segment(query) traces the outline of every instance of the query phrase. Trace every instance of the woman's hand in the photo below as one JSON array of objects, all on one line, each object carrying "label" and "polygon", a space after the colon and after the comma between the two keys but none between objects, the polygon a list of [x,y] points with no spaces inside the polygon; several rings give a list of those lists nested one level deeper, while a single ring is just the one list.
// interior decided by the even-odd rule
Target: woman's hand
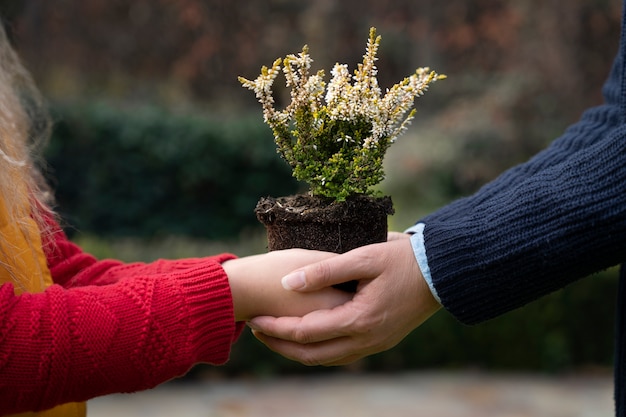
[{"label": "woman's hand", "polygon": [[232,293],[236,321],[246,321],[257,316],[302,316],[312,311],[329,309],[350,300],[352,295],[333,288],[321,288],[317,291],[299,293],[287,290],[281,285],[281,278],[285,275],[298,268],[337,255],[330,253],[298,249],[290,249],[230,260],[223,263],[223,268],[228,276]]}]

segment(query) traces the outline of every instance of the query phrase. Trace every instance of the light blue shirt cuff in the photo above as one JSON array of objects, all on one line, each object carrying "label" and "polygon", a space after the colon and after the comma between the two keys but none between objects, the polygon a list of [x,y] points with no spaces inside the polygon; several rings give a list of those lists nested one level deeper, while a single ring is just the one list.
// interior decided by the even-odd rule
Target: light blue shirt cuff
[{"label": "light blue shirt cuff", "polygon": [[433,284],[427,258],[424,237],[424,231],[425,223],[419,223],[405,230],[405,233],[409,233],[412,234],[410,238],[414,254],[419,267],[426,282],[434,298],[441,304],[441,301]]}]

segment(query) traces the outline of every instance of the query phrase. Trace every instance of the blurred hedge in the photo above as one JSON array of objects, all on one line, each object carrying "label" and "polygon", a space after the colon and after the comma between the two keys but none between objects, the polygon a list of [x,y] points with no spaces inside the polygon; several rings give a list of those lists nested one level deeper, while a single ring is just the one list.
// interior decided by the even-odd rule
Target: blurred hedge
[{"label": "blurred hedge", "polygon": [[263,123],[259,116],[222,119],[208,115],[177,114],[156,107],[146,106],[125,108],[105,103],[88,104],[53,104],[55,127],[46,156],[54,183],[60,211],[71,225],[82,231],[103,236],[131,236],[150,237],[164,235],[182,235],[214,239],[231,237],[257,222],[252,212],[259,197],[267,195],[283,195],[296,191],[297,185],[287,164],[277,155],[271,132]]},{"label": "blurred hedge", "polygon": [[[220,250],[207,242],[237,237],[249,227],[259,227],[252,211],[259,196],[288,194],[297,191],[298,186],[292,178],[288,167],[276,154],[271,133],[257,116],[223,119],[203,115],[175,114],[155,107],[121,108],[105,103],[89,105],[55,105],[53,110],[56,126],[47,154],[56,186],[60,210],[69,223],[83,232],[78,238],[96,239],[85,248],[97,255],[124,258],[130,253],[128,236],[142,251],[134,251],[137,261],[149,261],[154,254],[165,257],[198,256]],[[561,371],[590,366],[610,367],[613,357],[614,298],[618,288],[615,269],[582,280],[519,309],[477,326],[463,326],[443,310],[391,350],[363,359],[348,369],[368,371],[471,367],[498,369]],[[198,365],[187,377],[191,379],[209,372],[232,374],[264,374],[334,372],[345,368],[309,368],[283,358],[263,347],[247,330],[234,346],[229,363],[220,369]],[[434,184],[442,188],[449,183],[449,172],[432,172]],[[391,187],[398,202],[416,191]],[[446,188],[439,191],[448,199],[459,190]],[[173,234],[189,240],[188,245],[169,239]],[[234,252],[244,256],[249,249],[238,246]]]}]

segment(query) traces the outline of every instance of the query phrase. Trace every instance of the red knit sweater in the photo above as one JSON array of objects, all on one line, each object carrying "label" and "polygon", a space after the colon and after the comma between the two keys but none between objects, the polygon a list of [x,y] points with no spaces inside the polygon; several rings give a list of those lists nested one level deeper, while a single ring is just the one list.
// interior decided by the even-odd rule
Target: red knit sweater
[{"label": "red knit sweater", "polygon": [[69,241],[63,232],[54,234],[55,243],[46,255],[54,284],[43,293],[14,295],[12,283],[0,286],[0,414],[46,409],[65,402],[82,401],[105,394],[143,390],[184,374],[196,363],[223,364],[228,358],[231,346],[244,324],[235,324],[230,287],[220,263],[235,256],[227,254],[207,258],[127,264],[112,260],[98,261]]}]

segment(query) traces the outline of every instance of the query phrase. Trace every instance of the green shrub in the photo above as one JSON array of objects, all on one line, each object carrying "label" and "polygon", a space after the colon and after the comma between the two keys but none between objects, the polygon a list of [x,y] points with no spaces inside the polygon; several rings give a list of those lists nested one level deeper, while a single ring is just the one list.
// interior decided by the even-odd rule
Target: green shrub
[{"label": "green shrub", "polygon": [[214,239],[232,236],[256,224],[253,210],[259,197],[269,195],[285,195],[297,191],[297,183],[291,176],[289,168],[276,153],[271,133],[259,116],[219,120],[206,115],[175,114],[156,107],[122,108],[106,103],[88,104],[54,105],[55,130],[46,155],[55,185],[59,209],[70,224],[83,231],[105,236],[137,236],[184,235]]}]

